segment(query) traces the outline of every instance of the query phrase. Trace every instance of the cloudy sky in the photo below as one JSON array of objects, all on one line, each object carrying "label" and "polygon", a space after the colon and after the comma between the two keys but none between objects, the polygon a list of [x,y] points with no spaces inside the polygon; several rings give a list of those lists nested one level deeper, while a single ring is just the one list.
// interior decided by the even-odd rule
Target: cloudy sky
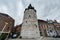
[{"label": "cloudy sky", "polygon": [[60,0],[0,0],[0,12],[10,15],[14,20],[15,18],[15,25],[18,25],[22,23],[24,13],[24,9],[28,7],[29,4],[33,4],[31,5],[34,6],[37,11],[37,18],[40,19],[45,20],[49,19],[50,20],[54,20],[55,19],[59,21],[60,19]]}]

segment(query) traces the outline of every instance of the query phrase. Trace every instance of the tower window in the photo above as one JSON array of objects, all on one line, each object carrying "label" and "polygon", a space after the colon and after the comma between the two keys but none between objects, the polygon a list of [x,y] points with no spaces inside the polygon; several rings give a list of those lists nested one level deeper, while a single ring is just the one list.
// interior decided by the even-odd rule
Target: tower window
[{"label": "tower window", "polygon": [[30,18],[31,18],[30,14],[29,17]]},{"label": "tower window", "polygon": [[26,22],[27,24],[27,21]]},{"label": "tower window", "polygon": [[37,29],[37,26],[38,25],[34,24],[36,27]]}]

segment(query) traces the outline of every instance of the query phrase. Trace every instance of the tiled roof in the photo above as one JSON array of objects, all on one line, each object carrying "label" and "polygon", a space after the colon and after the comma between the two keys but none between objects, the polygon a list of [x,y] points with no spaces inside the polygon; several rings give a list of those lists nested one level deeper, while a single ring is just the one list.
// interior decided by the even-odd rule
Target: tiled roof
[{"label": "tiled roof", "polygon": [[46,23],[48,22],[40,19],[38,19],[38,22],[46,22]]},{"label": "tiled roof", "polygon": [[5,16],[9,18],[11,20],[12,18],[14,22],[14,19],[7,14],[1,13],[0,12],[0,16],[3,16],[1,17]]}]

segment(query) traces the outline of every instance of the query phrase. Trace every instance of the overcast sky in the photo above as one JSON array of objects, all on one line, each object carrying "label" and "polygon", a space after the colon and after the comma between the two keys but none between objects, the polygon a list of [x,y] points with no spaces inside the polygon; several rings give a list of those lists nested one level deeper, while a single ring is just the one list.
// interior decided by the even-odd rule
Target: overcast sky
[{"label": "overcast sky", "polygon": [[60,19],[60,0],[0,0],[0,12],[5,13],[9,15],[14,19],[15,19],[15,25],[17,25],[21,24],[23,19],[24,9],[28,7],[29,4],[33,4],[31,5],[34,6],[37,11],[37,18],[40,19],[45,20],[49,19],[50,20],[54,20],[55,19],[59,21]]}]

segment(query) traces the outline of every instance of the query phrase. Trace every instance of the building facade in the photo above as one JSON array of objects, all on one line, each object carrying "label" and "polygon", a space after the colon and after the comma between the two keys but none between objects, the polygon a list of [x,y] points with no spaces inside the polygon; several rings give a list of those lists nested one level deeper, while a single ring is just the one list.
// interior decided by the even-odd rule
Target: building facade
[{"label": "building facade", "polygon": [[14,27],[14,19],[9,16],[9,15],[2,13],[0,13],[0,40],[3,40],[7,38],[5,37],[8,37],[10,33],[11,32],[13,27]]},{"label": "building facade", "polygon": [[54,21],[50,20],[46,21],[48,22],[48,28],[46,29],[47,31],[47,36],[53,37],[60,36],[59,34],[60,34],[59,32],[56,31],[60,31],[59,27],[60,28],[59,24],[60,25],[60,23],[58,23],[55,19]]},{"label": "building facade", "polygon": [[43,20],[38,19],[38,23],[40,34],[40,35],[45,37],[46,35],[47,37],[46,30],[47,26],[47,22]]},{"label": "building facade", "polygon": [[12,28],[13,26],[14,28],[14,19],[9,16],[9,15],[2,13],[0,13],[0,34],[1,32],[4,33],[10,33],[10,31]]}]

